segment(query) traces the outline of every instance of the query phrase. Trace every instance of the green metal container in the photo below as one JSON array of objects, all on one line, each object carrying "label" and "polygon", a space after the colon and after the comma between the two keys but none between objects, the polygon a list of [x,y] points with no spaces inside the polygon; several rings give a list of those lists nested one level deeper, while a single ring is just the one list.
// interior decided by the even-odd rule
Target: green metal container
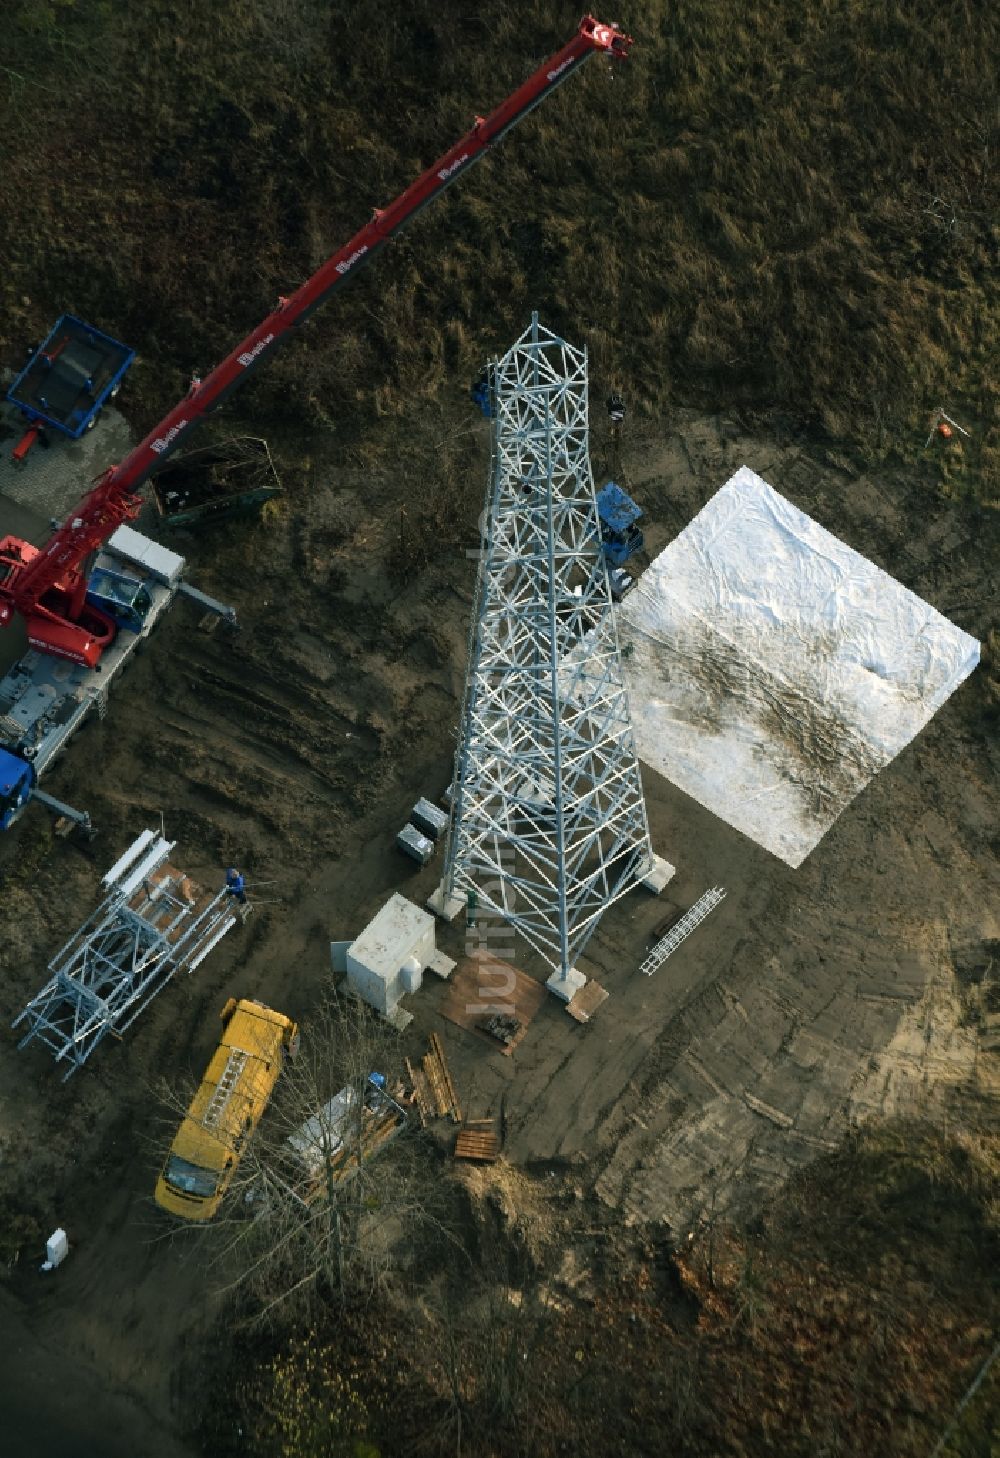
[{"label": "green metal container", "polygon": [[251,512],[282,491],[266,440],[245,436],[214,443],[173,458],[151,479],[151,492],[161,518],[171,526],[191,525]]}]

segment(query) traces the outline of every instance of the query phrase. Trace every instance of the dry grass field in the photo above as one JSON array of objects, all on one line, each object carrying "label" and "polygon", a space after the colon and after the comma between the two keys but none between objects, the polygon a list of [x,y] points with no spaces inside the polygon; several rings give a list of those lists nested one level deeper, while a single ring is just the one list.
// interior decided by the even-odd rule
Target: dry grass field
[{"label": "dry grass field", "polygon": [[[595,61],[403,239],[293,351],[273,362],[241,409],[281,413],[358,440],[372,416],[407,413],[457,386],[540,305],[551,326],[587,340],[595,370],[617,380],[641,409],[661,414],[673,401],[798,419],[850,451],[915,458],[929,413],[941,405],[971,429],[974,442],[956,487],[987,502],[998,499],[996,65],[1000,26],[992,7],[974,0],[813,4],[776,0],[736,8],[720,0],[649,0],[629,22],[637,40],[632,63],[614,69]],[[13,0],[0,83],[5,85],[0,347],[15,349],[69,305],[137,345],[143,358],[129,391],[143,418],[152,419],[198,367],[203,371],[279,291],[292,288],[451,141],[572,33],[576,12],[551,0],[475,7],[437,3],[224,0],[211,8],[180,0],[133,7],[122,0]]]},{"label": "dry grass field", "polygon": [[[236,601],[245,625],[237,640],[199,634],[179,608],[96,725],[53,774],[53,792],[89,805],[103,833],[92,849],[55,840],[45,817],[25,818],[0,848],[0,1014],[5,1024],[39,983],[56,934],[90,910],[100,871],[163,808],[195,871],[208,877],[233,859],[276,881],[275,903],[65,1087],[43,1054],[0,1047],[0,1443],[4,1458],[237,1458],[550,1458],[562,1453],[743,1458],[930,1454],[996,1341],[997,1141],[996,840],[1000,651],[995,589],[1000,531],[998,96],[999,12],[981,0],[647,1],[617,19],[636,36],[627,65],[592,60],[340,295],[226,407],[213,428],[268,435],[287,491],[263,522],[176,540],[205,589]],[[397,889],[419,900],[427,889],[391,846],[412,799],[448,782],[487,451],[466,388],[485,357],[508,348],[532,310],[589,352],[594,393],[624,391],[630,430],[617,460],[599,419],[592,438],[596,472],[616,464],[645,506],[657,551],[742,461],[985,643],[983,668],[794,875],[657,777],[648,777],[649,811],[689,902],[717,874],[731,890],[723,913],[647,1003],[630,970],[664,908],[650,902],[609,917],[590,950],[613,996],[583,1043],[547,1003],[515,1059],[448,1045],[464,1094],[505,1113],[505,1160],[458,1176],[442,1131],[419,1146],[443,1229],[379,1288],[254,1326],[254,1302],[223,1303],[203,1248],[162,1240],[147,1199],[162,1140],[154,1085],[199,1074],[230,991],[262,996],[305,1020],[328,981],[327,946]],[[7,0],[0,71],[0,364],[12,368],[62,310],[93,321],[140,352],[120,402],[134,430],[146,429],[272,305],[572,34],[579,12],[552,0],[504,0],[486,9],[450,0],[147,0]],[[698,1126],[700,1093],[667,1097],[695,1033],[708,1048],[720,1018],[775,984],[775,973],[839,1015],[833,1140],[798,1144],[741,1106],[749,1147],[676,1194],[691,1228],[635,1221],[602,1193],[601,1172],[671,1179],[668,1134]],[[995,1368],[935,1458],[983,1458],[997,1449]],[[39,1238],[63,1218],[72,1224],[73,1260],[44,1288],[31,1268]],[[939,407],[967,427],[968,440],[923,448]]]}]

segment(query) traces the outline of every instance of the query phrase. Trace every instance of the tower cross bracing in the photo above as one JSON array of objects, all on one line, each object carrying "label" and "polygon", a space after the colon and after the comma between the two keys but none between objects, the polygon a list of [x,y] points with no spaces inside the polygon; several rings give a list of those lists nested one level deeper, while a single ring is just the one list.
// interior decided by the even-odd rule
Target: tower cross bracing
[{"label": "tower cross bracing", "polygon": [[587,351],[576,349],[541,326],[534,314],[530,326],[508,353],[490,366],[493,406],[492,459],[455,779],[443,892],[501,915],[531,942],[564,980],[607,907],[649,873],[653,859],[589,459]]}]

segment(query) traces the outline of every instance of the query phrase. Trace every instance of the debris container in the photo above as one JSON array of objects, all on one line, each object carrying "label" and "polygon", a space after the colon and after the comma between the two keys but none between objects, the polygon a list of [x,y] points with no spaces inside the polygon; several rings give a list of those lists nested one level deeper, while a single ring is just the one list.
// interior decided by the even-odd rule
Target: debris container
[{"label": "debris container", "polygon": [[28,423],[54,427],[64,435],[76,440],[94,424],[104,404],[117,394],[123,377],[135,358],[134,350],[74,316],[67,314],[61,317],[40,346],[34,352],[7,392],[7,397]]},{"label": "debris container", "polygon": [[282,491],[266,440],[253,437],[239,437],[214,443],[171,459],[152,477],[151,490],[158,512],[167,524],[175,526],[193,524],[248,512]]}]

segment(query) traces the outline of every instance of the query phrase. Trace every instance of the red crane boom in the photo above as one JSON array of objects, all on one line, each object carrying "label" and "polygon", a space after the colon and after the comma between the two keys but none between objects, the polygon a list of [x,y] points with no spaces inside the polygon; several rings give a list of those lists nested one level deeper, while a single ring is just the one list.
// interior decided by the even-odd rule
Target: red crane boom
[{"label": "red crane boom", "polygon": [[436,198],[591,55],[599,51],[617,59],[627,56],[633,39],[615,27],[585,16],[573,38],[486,118],[477,118],[476,125],[384,209],[375,209],[371,221],[325,262],[291,297],[285,299],[202,380],[193,382],[190,391],[120,463],[108,468],[76,509],[41,550],[10,535],[0,541],[0,626],[8,623],[16,611],[26,619],[31,646],[93,667],[115,632],[110,619],[86,603],[86,562],[119,525],[137,516],[141,504],[138,489],[151,473],[337,288],[351,278],[425,206]]}]

